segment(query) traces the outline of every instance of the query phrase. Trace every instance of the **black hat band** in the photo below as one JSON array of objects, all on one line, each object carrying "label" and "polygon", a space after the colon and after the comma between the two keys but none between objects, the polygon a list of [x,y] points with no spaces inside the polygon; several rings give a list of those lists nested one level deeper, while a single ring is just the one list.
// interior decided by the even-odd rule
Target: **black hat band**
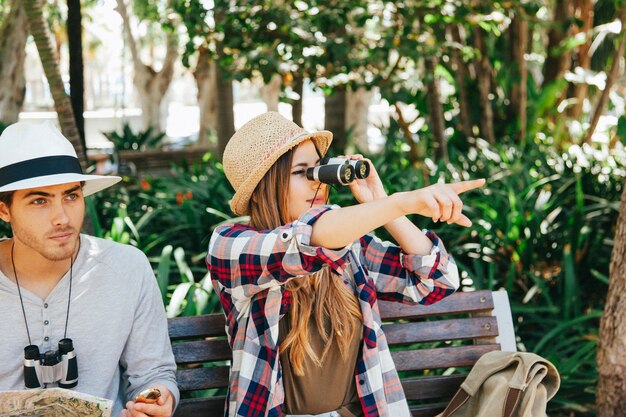
[{"label": "black hat band", "polygon": [[83,174],[78,158],[61,154],[60,156],[54,156],[42,157],[19,162],[0,168],[0,187],[16,182],[28,179],[52,175],[63,174]]}]

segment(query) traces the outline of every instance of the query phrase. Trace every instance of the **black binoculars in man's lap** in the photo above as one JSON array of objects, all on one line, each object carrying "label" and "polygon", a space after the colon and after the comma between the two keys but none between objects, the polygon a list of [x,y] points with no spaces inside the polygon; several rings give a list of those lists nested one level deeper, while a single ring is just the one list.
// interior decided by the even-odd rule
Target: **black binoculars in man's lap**
[{"label": "black binoculars in man's lap", "polygon": [[38,388],[44,385],[52,383],[57,383],[60,388],[72,388],[76,386],[78,382],[78,375],[77,362],[72,340],[68,338],[59,341],[57,351],[48,351],[43,354],[41,354],[37,345],[30,345],[24,348],[24,379],[26,388]]},{"label": "black binoculars in man's lap", "polygon": [[306,169],[306,174],[307,178],[312,181],[319,181],[328,184],[346,185],[350,183],[356,178],[362,179],[367,178],[370,172],[370,166],[368,161],[360,160],[349,160],[351,159],[325,157],[320,160],[320,165]]}]

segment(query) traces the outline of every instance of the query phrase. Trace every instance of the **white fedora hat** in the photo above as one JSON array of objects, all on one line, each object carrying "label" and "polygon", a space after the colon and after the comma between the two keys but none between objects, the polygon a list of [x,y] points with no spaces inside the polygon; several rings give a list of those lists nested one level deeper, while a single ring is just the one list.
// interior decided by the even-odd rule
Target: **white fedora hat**
[{"label": "white fedora hat", "polygon": [[0,192],[11,191],[84,181],[83,194],[87,196],[110,186],[120,181],[121,177],[113,176],[85,175],[82,171],[77,155],[73,146],[50,121],[42,123],[24,122],[18,122],[7,127],[0,136]]}]

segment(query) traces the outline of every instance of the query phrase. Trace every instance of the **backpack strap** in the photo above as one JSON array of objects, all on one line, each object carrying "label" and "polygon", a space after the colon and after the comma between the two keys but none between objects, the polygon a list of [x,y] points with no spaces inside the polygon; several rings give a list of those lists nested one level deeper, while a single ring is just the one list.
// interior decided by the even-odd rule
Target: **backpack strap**
[{"label": "backpack strap", "polygon": [[[512,388],[508,388],[507,394],[504,405],[502,417],[512,417],[516,409],[522,394],[522,390]],[[440,416],[441,417],[450,417],[470,398],[469,394],[461,388],[456,393],[446,408]]]},{"label": "backpack strap", "polygon": [[449,417],[459,409],[470,397],[468,393],[461,388],[460,387],[443,412],[440,417]]},{"label": "backpack strap", "polygon": [[512,416],[516,409],[522,394],[522,390],[509,387],[507,392],[507,396],[504,403],[503,417],[512,417]]}]

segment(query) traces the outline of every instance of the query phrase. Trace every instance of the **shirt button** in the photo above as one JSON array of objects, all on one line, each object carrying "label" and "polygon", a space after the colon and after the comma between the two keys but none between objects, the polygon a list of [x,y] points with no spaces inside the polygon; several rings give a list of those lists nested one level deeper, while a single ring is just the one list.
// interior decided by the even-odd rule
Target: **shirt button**
[{"label": "shirt button", "polygon": [[47,335],[45,338],[44,336],[44,341],[47,341],[45,342],[49,341],[49,337]]},{"label": "shirt button", "polygon": [[44,308],[48,308],[48,303],[44,303]]},{"label": "shirt button", "polygon": [[365,382],[365,380],[361,379],[359,381],[360,386],[361,384],[362,386]]},{"label": "shirt button", "polygon": [[44,322],[44,325],[48,325],[49,323],[48,319],[47,321],[46,319]]}]

